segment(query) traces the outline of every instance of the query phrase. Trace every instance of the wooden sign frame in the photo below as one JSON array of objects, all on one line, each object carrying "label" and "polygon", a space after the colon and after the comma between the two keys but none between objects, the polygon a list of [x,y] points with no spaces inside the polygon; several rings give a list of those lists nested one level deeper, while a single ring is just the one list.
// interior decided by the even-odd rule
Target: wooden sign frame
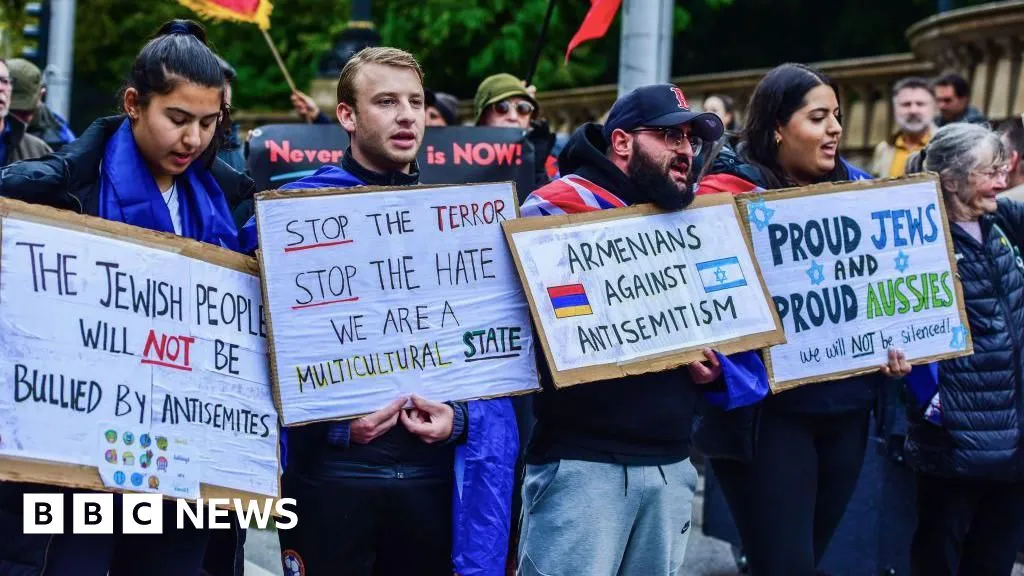
[{"label": "wooden sign frame", "polygon": [[[623,363],[609,363],[557,371],[538,307],[535,301],[515,243],[515,234],[533,230],[571,228],[585,224],[634,218],[639,216],[656,215],[670,213],[651,204],[641,204],[630,207],[573,214],[527,218],[503,222],[502,226],[528,300],[531,313],[555,387],[560,388],[591,382],[672,369],[686,364],[705,360],[702,350],[709,347],[726,354],[762,348],[785,342],[782,324],[770,297],[754,253],[749,230],[740,222],[740,228],[761,288],[775,325],[775,330],[641,357]],[[732,196],[726,193],[698,195],[686,210],[732,204],[736,219],[740,220],[740,213]]]},{"label": "wooden sign frame", "polygon": [[[511,187],[513,205],[516,217],[512,222],[520,221],[520,210],[515,181],[494,182],[459,184],[424,184],[408,186],[360,186],[344,188],[339,187],[300,189],[279,189],[266,191],[256,194],[254,204],[259,246],[263,244],[262,232],[259,227],[261,203],[275,200],[362,194],[435,190],[443,188],[453,188],[507,184]],[[265,301],[268,348],[274,402],[280,417],[284,413],[281,399],[279,373],[276,358],[272,316],[267,293],[267,283],[264,275],[260,273],[263,301]],[[324,422],[342,422],[357,419],[369,413],[365,413],[337,418],[324,418],[288,424],[288,428]],[[511,394],[505,394],[467,398],[465,401],[479,400],[526,395],[540,391],[541,387],[538,379],[535,388]],[[260,271],[265,270],[264,259],[262,250],[257,250],[256,257]]]},{"label": "wooden sign frame", "polygon": [[[187,257],[254,276],[259,276],[259,270],[254,259],[221,247],[174,235],[95,217],[0,197],[0,239],[7,219],[13,219],[62,228],[68,230],[120,241]],[[63,463],[0,454],[0,480],[6,481],[48,484],[71,488],[118,493],[141,493],[135,491],[106,486],[101,480],[98,467]],[[278,443],[276,459],[278,467],[276,496],[269,496],[200,482],[199,498],[229,498],[260,502],[277,500],[281,495],[281,466],[280,443]],[[165,499],[175,499],[171,496],[164,495]]]},{"label": "wooden sign frame", "polygon": [[[878,189],[933,181],[936,193],[936,201],[941,219],[940,225],[945,234],[947,251],[954,288],[957,297],[959,317],[963,326],[968,328],[967,332],[966,347],[962,350],[934,355],[913,360],[912,364],[924,364],[973,354],[973,342],[963,297],[963,292],[953,250],[952,236],[937,173],[924,173],[907,177],[865,180],[842,183],[826,183],[802,187],[743,194],[735,197],[743,216],[743,225],[748,238],[752,238],[749,219],[749,204],[761,199],[767,202],[779,200],[819,196],[861,190]],[[766,349],[762,355],[768,372],[770,385],[774,394],[808,384],[838,380],[845,378],[869,374],[881,371],[881,366],[852,369],[834,373],[788,381],[781,385],[777,383],[770,351]]]}]

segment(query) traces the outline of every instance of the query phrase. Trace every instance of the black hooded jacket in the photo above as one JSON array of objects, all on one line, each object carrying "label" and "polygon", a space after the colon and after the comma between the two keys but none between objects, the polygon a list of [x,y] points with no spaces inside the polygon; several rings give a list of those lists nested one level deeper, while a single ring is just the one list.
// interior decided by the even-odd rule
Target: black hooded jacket
[{"label": "black hooded jacket", "polygon": [[[697,399],[697,390],[685,367],[657,373],[651,373],[583,384],[555,390],[546,361],[542,356],[539,360],[543,392],[534,398],[534,410],[538,420],[528,448],[527,460],[533,464],[563,459],[572,459],[596,462],[648,465],[671,464],[689,457],[691,424]],[[605,157],[605,141],[599,125],[587,124],[576,131],[558,158],[562,173],[578,175],[604,188],[628,204],[649,202],[643,191],[634,188],[625,174]],[[534,193],[539,194],[565,184],[556,181]]]}]

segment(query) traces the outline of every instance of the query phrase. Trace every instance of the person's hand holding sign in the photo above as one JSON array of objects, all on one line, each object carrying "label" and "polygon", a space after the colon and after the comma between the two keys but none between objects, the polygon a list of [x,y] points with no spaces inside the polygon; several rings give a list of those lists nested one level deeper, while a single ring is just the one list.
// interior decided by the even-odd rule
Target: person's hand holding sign
[{"label": "person's hand holding sign", "polygon": [[907,362],[903,350],[897,349],[889,349],[888,354],[888,364],[882,367],[882,373],[886,376],[890,378],[896,379],[904,377],[910,374],[912,369],[911,365]]},{"label": "person's hand holding sign", "polygon": [[429,444],[446,441],[451,436],[454,424],[454,409],[447,404],[435,402],[413,395],[412,400],[415,407],[408,411],[401,411],[400,417],[404,426],[411,432],[417,435],[425,442]]},{"label": "person's hand holding sign", "polygon": [[705,385],[716,381],[721,375],[721,366],[713,350],[704,348],[703,353],[710,366],[707,365],[703,362],[694,362],[687,365],[693,382],[700,385]]},{"label": "person's hand holding sign", "polygon": [[408,400],[404,396],[395,400],[384,408],[373,413],[353,421],[350,427],[350,442],[357,444],[367,444],[386,433],[396,425],[403,407]]}]

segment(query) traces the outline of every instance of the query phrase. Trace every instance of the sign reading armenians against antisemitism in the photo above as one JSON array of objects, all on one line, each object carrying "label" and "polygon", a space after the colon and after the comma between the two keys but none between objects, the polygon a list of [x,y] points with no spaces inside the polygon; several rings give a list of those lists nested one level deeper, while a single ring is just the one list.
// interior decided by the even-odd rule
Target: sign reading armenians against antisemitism
[{"label": "sign reading armenians against antisemitism", "polygon": [[887,362],[888,348],[903,348],[908,361],[921,362],[972,354],[972,346],[944,208],[936,177],[928,175],[904,179],[791,189],[741,197],[757,259],[785,330],[787,343],[771,348],[766,359],[773,390],[779,391],[803,384],[877,370]]},{"label": "sign reading armenians against antisemitism", "polygon": [[751,253],[735,204],[728,194],[701,196],[687,210],[665,213],[647,205],[582,214],[523,219],[503,224],[523,283],[527,286],[531,310],[557,387],[647,372],[661,371],[704,358],[701,350],[708,346],[728,354],[782,342],[782,333]]},{"label": "sign reading armenians against antisemitism", "polygon": [[509,395],[538,389],[531,327],[526,302],[499,225],[518,216],[514,188],[510,183],[440,187],[370,188],[266,192],[257,196],[256,207],[264,285],[268,306],[275,388],[284,425],[348,417],[376,411],[401,396],[416,394],[438,402]]},{"label": "sign reading armenians against antisemitism", "polygon": [[259,282],[254,259],[219,248],[130,226],[9,200],[0,200],[0,460],[0,478],[91,488],[152,492],[193,499],[213,495],[252,498],[279,495],[278,423],[271,391]]}]

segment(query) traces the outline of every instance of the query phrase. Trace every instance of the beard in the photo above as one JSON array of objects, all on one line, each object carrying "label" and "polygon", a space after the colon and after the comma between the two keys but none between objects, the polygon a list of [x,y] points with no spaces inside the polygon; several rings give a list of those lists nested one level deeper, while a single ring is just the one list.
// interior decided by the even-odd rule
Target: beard
[{"label": "beard", "polygon": [[911,115],[903,119],[897,119],[897,124],[901,131],[911,134],[921,134],[927,131],[931,123],[931,119],[915,115]]},{"label": "beard", "polygon": [[[679,161],[674,156],[663,166],[659,166],[656,161],[644,152],[640,147],[636,147],[626,167],[626,175],[637,191],[644,195],[657,206],[665,210],[678,210],[686,207],[694,200],[694,194],[693,185],[690,181],[690,167],[686,161]],[[688,177],[682,188],[672,178],[668,172],[674,166],[681,169],[685,166]]]}]

